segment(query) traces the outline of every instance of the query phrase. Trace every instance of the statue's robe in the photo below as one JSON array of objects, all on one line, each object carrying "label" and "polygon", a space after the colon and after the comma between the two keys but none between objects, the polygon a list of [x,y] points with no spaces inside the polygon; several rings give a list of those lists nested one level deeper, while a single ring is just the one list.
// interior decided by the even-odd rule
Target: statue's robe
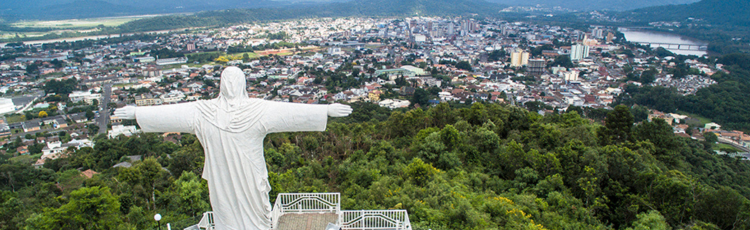
[{"label": "statue's robe", "polygon": [[[222,95],[215,99],[179,104],[136,108],[136,120],[144,132],[179,132],[195,134],[202,145],[205,153],[205,161],[202,177],[208,181],[209,195],[215,219],[216,229],[270,229],[271,225],[270,215],[272,207],[270,203],[268,194],[271,189],[268,179],[268,174],[263,152],[263,139],[268,133],[281,132],[324,131],[327,123],[327,106],[277,102],[246,98],[244,74],[241,79],[235,78],[235,83],[230,84],[222,77]],[[224,92],[231,87],[233,92]]]}]

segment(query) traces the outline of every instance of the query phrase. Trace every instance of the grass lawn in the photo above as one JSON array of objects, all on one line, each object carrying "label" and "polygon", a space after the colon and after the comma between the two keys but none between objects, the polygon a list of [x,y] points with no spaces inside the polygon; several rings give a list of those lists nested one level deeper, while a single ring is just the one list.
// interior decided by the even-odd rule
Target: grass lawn
[{"label": "grass lawn", "polygon": [[[185,55],[189,58],[192,59],[191,57],[195,55],[206,54],[218,54],[221,56],[228,58],[230,60],[236,60],[243,59],[244,54],[247,54],[250,60],[259,58],[260,56],[264,56],[254,52],[247,52],[231,54],[227,54],[223,52],[219,51],[213,51],[209,52],[204,52]],[[188,62],[187,64],[183,64],[169,65],[165,67],[167,68],[178,68],[182,65],[187,65],[190,67],[201,67],[206,64],[211,65],[215,65],[218,63],[216,62],[213,61],[209,62],[204,62],[197,64],[193,62]]]},{"label": "grass lawn", "polygon": [[12,115],[6,115],[6,119],[9,125],[10,124],[16,123],[20,122],[25,121],[25,117],[22,115],[18,114],[14,114]]},{"label": "grass lawn", "polygon": [[735,152],[740,152],[742,151],[730,145],[721,143],[716,143],[718,144],[714,144],[712,148],[713,148],[713,150],[730,149],[731,149]]},{"label": "grass lawn", "polygon": [[323,50],[323,48],[316,46],[308,46],[304,47],[300,47],[300,50],[303,51],[318,51]]},{"label": "grass lawn", "polygon": [[190,62],[182,64],[180,64],[166,65],[161,68],[165,69],[175,69],[182,68],[183,65],[194,68],[200,68],[204,65],[209,65],[213,66],[218,64],[217,63],[212,61],[213,62],[207,62],[195,64],[194,62]]},{"label": "grass lawn", "polygon": [[44,35],[50,33],[48,32],[0,32],[0,39],[14,38],[16,35],[16,34],[21,37],[40,37]]},{"label": "grass lawn", "polygon": [[47,74],[40,76],[43,78],[48,78],[52,77],[52,78],[64,76],[66,74],[62,72],[54,72],[52,73]]},{"label": "grass lawn", "polygon": [[365,48],[372,49],[376,49],[381,47],[384,45],[365,45]]},{"label": "grass lawn", "polygon": [[21,155],[7,159],[11,162],[25,164],[31,164],[41,157],[42,153],[38,153],[40,154],[28,155]]},{"label": "grass lawn", "polygon": [[276,54],[278,56],[286,56],[291,55],[294,53],[290,51],[284,51]]},{"label": "grass lawn", "polygon": [[312,56],[316,54],[316,52],[303,52],[301,53],[297,53],[297,55],[305,57],[310,56]]},{"label": "grass lawn", "polygon": [[185,55],[189,58],[191,56],[205,54],[218,54],[222,55],[225,53],[221,51],[211,51],[209,52],[200,52],[188,54]]},{"label": "grass lawn", "polygon": [[57,20],[45,21],[24,21],[18,22],[11,24],[15,27],[28,28],[50,28],[61,29],[84,28],[93,28],[102,25],[109,27],[118,26],[126,23],[132,21],[145,18],[154,17],[154,15],[145,15],[143,16],[112,17],[104,18],[78,19]]},{"label": "grass lawn", "polygon": [[711,123],[712,121],[709,119],[699,115],[695,114],[688,113],[683,111],[678,111],[678,114],[685,115],[689,116],[689,117],[697,119],[703,124]]},{"label": "grass lawn", "polygon": [[89,32],[97,30],[97,26],[102,25],[109,27],[119,26],[128,22],[140,19],[153,17],[157,15],[143,15],[141,16],[134,16],[114,17],[102,18],[80,19],[55,20],[47,21],[22,21],[10,24],[11,26],[19,28],[51,28],[53,31],[43,32],[0,32],[0,39],[6,39],[13,38],[17,36],[24,37],[39,37],[51,33],[55,33],[59,34],[66,31]]},{"label": "grass lawn", "polygon": [[134,84],[116,84],[112,86],[115,88],[120,88],[128,86],[132,86]]},{"label": "grass lawn", "polygon": [[260,55],[254,52],[244,52],[246,53],[243,53],[233,54],[229,56],[235,57],[242,58],[244,54],[248,54],[248,56],[250,59],[254,59],[260,57]]}]

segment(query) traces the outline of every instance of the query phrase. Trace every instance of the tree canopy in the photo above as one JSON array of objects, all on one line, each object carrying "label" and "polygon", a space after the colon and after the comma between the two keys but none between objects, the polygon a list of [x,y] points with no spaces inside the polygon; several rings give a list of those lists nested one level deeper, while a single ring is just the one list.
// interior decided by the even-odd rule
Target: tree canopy
[{"label": "tree canopy", "polygon": [[[515,106],[477,103],[466,105],[442,103],[426,109],[418,108],[408,110],[362,109],[345,118],[332,118],[325,132],[287,133],[270,134],[264,139],[265,158],[269,172],[272,203],[280,192],[341,192],[343,209],[407,209],[414,229],[734,229],[750,228],[750,165],[738,159],[714,154],[710,149],[710,143],[675,136],[667,123],[659,119],[635,124],[629,107],[619,106],[604,115],[599,111],[574,108],[565,113],[547,113],[543,115]],[[210,209],[206,182],[199,177],[203,166],[203,150],[196,138],[188,134],[182,135],[177,144],[165,140],[160,135],[142,134],[134,137],[95,138],[96,147],[70,151],[68,157],[47,161],[42,169],[31,168],[32,158],[25,161],[0,158],[0,218],[0,228],[7,229],[91,229],[150,228],[149,217],[158,212],[175,228],[183,228],[198,222],[201,213]],[[111,167],[134,155],[143,157],[141,161],[130,162],[131,167]],[[100,172],[91,179],[80,177],[78,169]],[[604,121],[603,125],[585,118]]]}]

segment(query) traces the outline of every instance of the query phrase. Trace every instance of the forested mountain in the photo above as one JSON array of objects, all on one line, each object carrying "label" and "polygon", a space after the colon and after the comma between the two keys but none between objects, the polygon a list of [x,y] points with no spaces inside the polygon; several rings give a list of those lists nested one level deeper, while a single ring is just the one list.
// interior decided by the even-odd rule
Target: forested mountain
[{"label": "forested mountain", "polygon": [[654,6],[687,4],[696,2],[699,0],[529,0],[525,1],[507,0],[489,0],[489,1],[513,6],[514,5],[534,6],[538,4],[544,7],[551,8],[557,6],[564,8],[576,10],[614,10],[618,11],[635,9]]},{"label": "forested mountain", "polygon": [[[282,7],[295,7],[333,3],[361,4],[367,1],[353,0],[223,0],[210,1],[198,0],[168,0],[160,1],[138,0],[30,0],[26,1],[7,1],[0,5],[0,17],[9,20],[42,20],[117,16],[130,15],[196,12],[209,10]],[[614,0],[610,1],[598,0],[533,0],[520,2],[512,0],[488,0],[488,2],[513,6],[517,5],[532,6],[539,4],[546,7],[558,6],[570,9],[581,10],[628,10],[653,6],[694,3],[698,0],[659,0],[655,1],[643,0]],[[390,3],[375,0],[373,4],[384,4],[387,8]],[[403,1],[406,9],[415,1]],[[483,8],[487,3],[473,6]],[[452,1],[459,7],[461,1]],[[446,1],[436,1],[438,6]],[[423,4],[428,7],[434,4]]]},{"label": "forested mountain", "polygon": [[[32,4],[22,1],[14,1],[9,4],[0,6],[0,17],[9,20],[37,20],[79,18],[102,17],[145,14],[153,14],[193,12],[228,9],[250,15],[254,18],[285,19],[302,17],[359,16],[379,16],[428,15],[463,14],[481,12],[485,13],[489,12],[498,13],[499,5],[481,0],[408,0],[404,1],[388,0],[376,0],[372,1],[356,0],[346,2],[330,1],[308,1],[232,0],[206,1],[197,0],[179,1],[158,1],[136,0],[132,1],[118,0],[64,0],[60,1],[38,0],[30,0]],[[206,16],[224,12],[204,12],[200,14]],[[248,20],[246,17],[232,20]],[[258,9],[265,8],[257,11],[247,9]],[[264,15],[268,13],[280,15]],[[209,21],[213,19],[203,19]]]},{"label": "forested mountain", "polygon": [[201,12],[193,15],[174,15],[143,19],[130,22],[119,26],[124,31],[143,31],[203,26],[211,26],[285,19],[327,17],[337,17],[360,16],[368,17],[391,16],[410,16],[423,15],[452,16],[476,14],[483,15],[495,15],[502,9],[501,5],[486,2],[482,0],[406,0],[402,1],[392,0],[355,0],[350,2],[325,4],[302,7],[269,8],[249,9],[236,9]]},{"label": "forested mountain", "polygon": [[[244,8],[277,7],[289,4],[289,2],[280,2],[268,0],[219,0],[213,1],[191,0],[172,0],[158,1],[136,0],[36,0],[31,0],[27,1],[7,1],[0,5],[0,17],[9,20],[45,20],[120,16],[131,15],[177,13],[192,12],[223,9]],[[295,3],[295,5],[312,4],[310,3]]]},{"label": "forested mountain", "polygon": [[[635,125],[628,107],[620,106],[607,114],[605,126],[581,117],[577,112],[538,114],[518,107],[495,104],[449,105],[444,103],[426,110],[418,109],[391,112],[374,104],[354,104],[354,112],[351,116],[330,121],[325,132],[272,134],[266,137],[264,144],[273,201],[279,192],[341,192],[343,209],[407,209],[415,229],[667,229],[750,229],[750,164],[738,159],[717,155],[709,151],[712,144],[675,136],[667,123],[660,119]],[[33,169],[31,158],[0,156],[0,229],[149,229],[155,227],[150,217],[157,213],[176,230],[197,223],[202,212],[210,210],[205,181],[200,179],[203,163],[203,149],[193,135],[183,135],[178,144],[163,141],[159,134],[143,134],[138,137],[109,139],[102,135],[95,138],[95,147],[69,151],[67,157],[46,162],[43,169]],[[128,155],[143,156],[145,160],[134,162],[131,168],[111,168],[116,163],[129,160]],[[90,169],[100,173],[89,180],[78,172]]]},{"label": "forested mountain", "polygon": [[750,27],[750,1],[742,0],[703,0],[696,3],[685,5],[651,7],[627,12],[623,15],[633,20],[644,21],[684,21],[692,18],[691,22],[699,24],[708,23],[715,26]]}]

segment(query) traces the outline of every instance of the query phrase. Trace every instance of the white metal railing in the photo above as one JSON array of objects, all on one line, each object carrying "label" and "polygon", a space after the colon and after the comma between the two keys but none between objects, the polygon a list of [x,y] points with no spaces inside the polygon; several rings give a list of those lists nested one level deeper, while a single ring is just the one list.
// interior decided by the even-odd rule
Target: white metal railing
[{"label": "white metal railing", "polygon": [[411,230],[411,224],[406,210],[366,210],[350,211],[346,210],[341,212],[338,223],[342,230],[381,230],[379,229],[388,230]]},{"label": "white metal railing", "polygon": [[213,230],[215,226],[214,223],[214,218],[212,210],[204,213],[202,218],[198,224],[197,226],[201,229],[212,230]]},{"label": "white metal railing", "polygon": [[327,212],[336,214],[340,213],[340,193],[282,193],[278,194],[271,213],[272,229],[278,226],[278,222],[280,217],[287,213],[322,213]]},{"label": "white metal railing", "polygon": [[276,204],[279,204],[281,211],[287,213],[291,212],[306,213],[330,212],[337,213],[340,211],[340,193],[282,193],[277,196]]},{"label": "white metal railing", "polygon": [[[343,230],[412,230],[407,210],[340,210],[340,193],[282,193],[278,195],[271,212],[272,230],[279,226],[279,218],[285,214],[294,213],[333,213],[338,215],[337,225]],[[203,214],[201,221],[196,225],[201,229],[210,230],[214,229],[214,214],[210,211]]]}]

